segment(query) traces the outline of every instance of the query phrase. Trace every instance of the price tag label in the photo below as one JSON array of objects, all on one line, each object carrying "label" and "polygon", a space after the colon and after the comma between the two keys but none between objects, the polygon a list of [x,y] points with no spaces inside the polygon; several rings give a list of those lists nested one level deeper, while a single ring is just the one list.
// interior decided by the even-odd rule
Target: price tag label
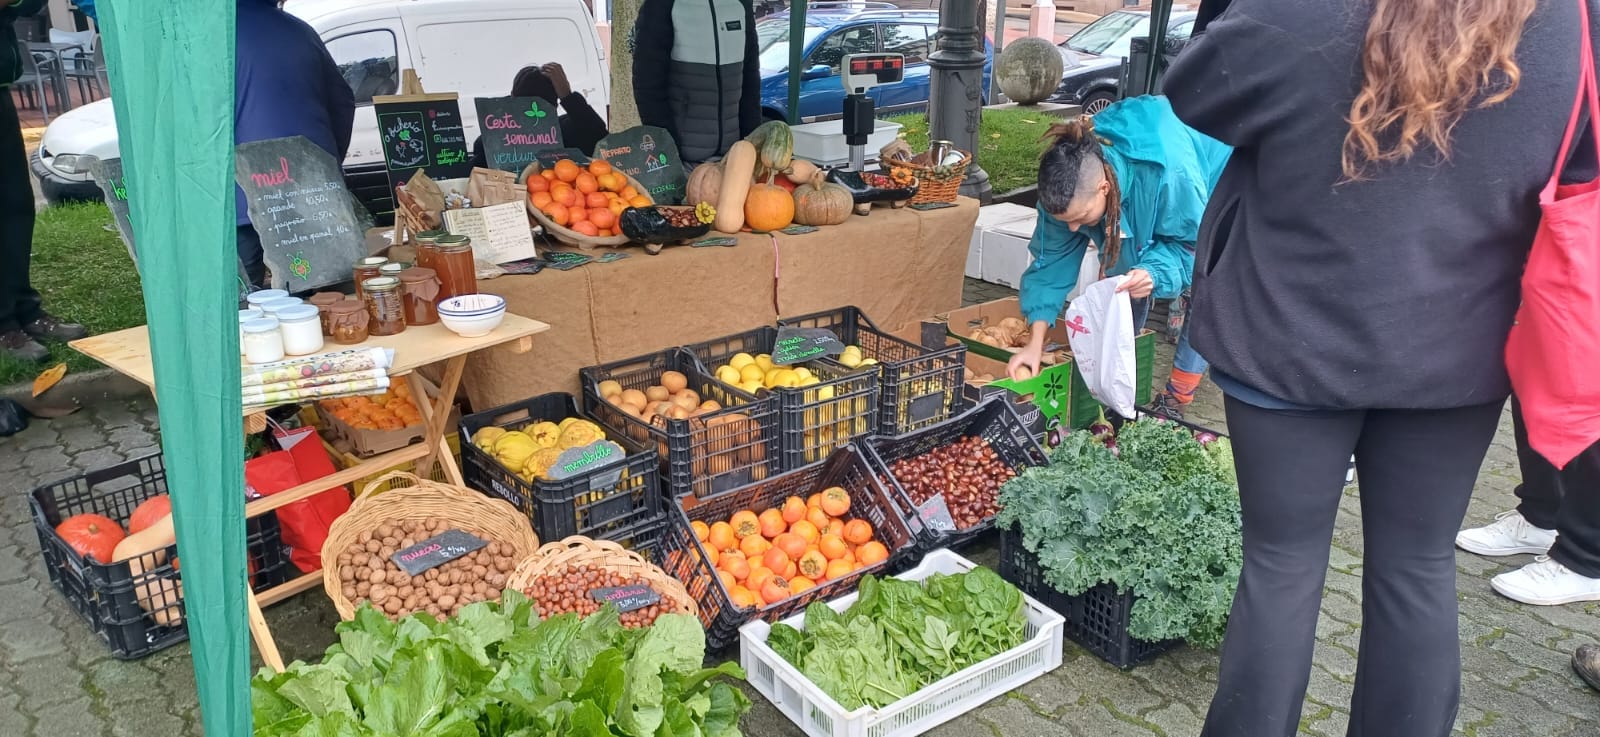
[{"label": "price tag label", "polygon": [[927,528],[935,532],[942,533],[954,532],[957,528],[943,495],[938,493],[917,507],[918,516]]},{"label": "price tag label", "polygon": [[819,328],[780,328],[772,354],[772,362],[776,365],[790,365],[804,361],[841,354],[845,349],[845,345],[830,330]]},{"label": "price tag label", "polygon": [[551,268],[564,271],[573,269],[593,261],[593,257],[571,251],[546,251],[543,257],[548,263]]},{"label": "price tag label", "polygon": [[624,460],[625,452],[619,444],[606,440],[599,440],[589,445],[577,448],[571,448],[561,452],[556,461],[548,471],[552,480],[561,480],[573,477]]},{"label": "price tag label", "polygon": [[391,556],[391,560],[410,576],[415,576],[431,569],[467,555],[487,546],[488,542],[467,532],[452,529],[395,553]]},{"label": "price tag label", "polygon": [[802,225],[792,225],[781,230],[778,232],[788,235],[802,235],[816,232],[819,230],[816,226]]},{"label": "price tag label", "polygon": [[737,239],[733,237],[710,237],[691,243],[692,247],[700,248],[705,247],[715,247],[719,246],[726,247],[734,247],[737,243]]},{"label": "price tag label", "polygon": [[623,613],[630,612],[657,604],[662,600],[660,594],[645,584],[635,584],[626,586],[597,589],[590,592],[591,597],[602,604],[607,603],[613,604]]},{"label": "price tag label", "polygon": [[942,392],[925,395],[911,399],[907,404],[907,411],[908,419],[911,423],[916,424],[927,422],[937,417],[945,410],[947,396]]},{"label": "price tag label", "polygon": [[597,258],[595,263],[609,263],[627,258],[630,255],[616,251],[610,251]]}]

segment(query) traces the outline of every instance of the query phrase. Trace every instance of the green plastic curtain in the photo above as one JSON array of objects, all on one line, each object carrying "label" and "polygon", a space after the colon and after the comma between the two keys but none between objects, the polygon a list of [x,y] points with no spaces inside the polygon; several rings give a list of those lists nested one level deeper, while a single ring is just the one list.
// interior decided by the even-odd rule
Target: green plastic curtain
[{"label": "green plastic curtain", "polygon": [[238,355],[233,134],[235,0],[190,0],[179,4],[138,0],[103,0],[98,8],[113,91],[121,155],[131,196],[131,219],[140,249],[141,270],[152,347],[167,477],[183,570],[183,591],[204,732],[209,735],[240,737],[251,734],[244,528],[243,449]]}]

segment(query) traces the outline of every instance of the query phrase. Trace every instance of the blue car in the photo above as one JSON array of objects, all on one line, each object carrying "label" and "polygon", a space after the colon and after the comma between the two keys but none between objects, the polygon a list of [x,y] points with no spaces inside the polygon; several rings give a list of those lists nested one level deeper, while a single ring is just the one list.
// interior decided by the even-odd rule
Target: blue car
[{"label": "blue car", "polygon": [[[809,5],[806,19],[800,95],[799,100],[801,123],[841,118],[845,92],[838,71],[845,55],[863,53],[898,53],[905,56],[904,81],[871,89],[878,116],[926,110],[930,95],[931,70],[927,58],[938,46],[938,11],[903,10],[883,2],[845,2],[814,2]],[[790,15],[787,11],[760,19],[756,25],[762,81],[762,105],[765,118],[784,120],[788,118],[788,71],[790,48]],[[987,99],[993,56],[993,49],[986,38],[982,88]]]}]

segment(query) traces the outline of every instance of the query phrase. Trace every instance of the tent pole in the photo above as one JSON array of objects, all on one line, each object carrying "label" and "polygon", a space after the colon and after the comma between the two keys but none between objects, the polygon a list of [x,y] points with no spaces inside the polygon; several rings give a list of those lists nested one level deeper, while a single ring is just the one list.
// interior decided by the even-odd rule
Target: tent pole
[{"label": "tent pole", "polygon": [[804,57],[806,19],[808,0],[791,1],[790,12],[788,80],[788,124],[797,125],[801,121],[799,107],[801,76],[803,72],[801,65]]}]

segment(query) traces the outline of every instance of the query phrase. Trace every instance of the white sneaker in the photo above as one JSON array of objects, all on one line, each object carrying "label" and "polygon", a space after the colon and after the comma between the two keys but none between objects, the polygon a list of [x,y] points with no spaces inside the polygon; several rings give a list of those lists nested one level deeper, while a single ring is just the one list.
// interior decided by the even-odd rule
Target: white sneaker
[{"label": "white sneaker", "polygon": [[1589,578],[1576,573],[1545,556],[1540,556],[1536,561],[1518,570],[1498,575],[1491,580],[1492,587],[1499,593],[1509,598],[1526,604],[1547,606],[1589,601],[1600,601],[1600,579]]},{"label": "white sneaker", "polygon": [[1523,554],[1543,555],[1549,551],[1557,536],[1556,531],[1543,529],[1528,523],[1522,515],[1514,510],[1497,514],[1495,522],[1483,527],[1464,530],[1456,536],[1456,545],[1465,550],[1479,555],[1495,557]]}]

